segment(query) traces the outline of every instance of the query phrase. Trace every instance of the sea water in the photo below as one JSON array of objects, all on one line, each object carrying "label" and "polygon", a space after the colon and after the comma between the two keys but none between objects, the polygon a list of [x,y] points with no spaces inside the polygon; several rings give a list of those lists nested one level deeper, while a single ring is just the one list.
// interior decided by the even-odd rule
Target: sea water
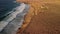
[{"label": "sea water", "polygon": [[17,0],[0,0],[0,20],[1,20],[10,13],[13,12],[11,10],[16,7],[20,5],[20,3],[16,3],[15,1]]},{"label": "sea water", "polygon": [[[0,11],[0,17],[1,15],[0,20],[1,20],[0,23],[0,34],[16,34],[16,33],[18,29],[19,28],[20,28],[23,23],[24,19],[24,14],[25,16],[28,12],[29,6],[28,5],[23,3],[21,4],[22,3],[17,3],[13,0],[8,0],[10,1],[6,0],[0,0],[0,5],[1,3],[0,8],[1,6]],[[4,16],[4,20],[3,18]],[[3,20],[2,21],[2,19],[3,19]]]}]

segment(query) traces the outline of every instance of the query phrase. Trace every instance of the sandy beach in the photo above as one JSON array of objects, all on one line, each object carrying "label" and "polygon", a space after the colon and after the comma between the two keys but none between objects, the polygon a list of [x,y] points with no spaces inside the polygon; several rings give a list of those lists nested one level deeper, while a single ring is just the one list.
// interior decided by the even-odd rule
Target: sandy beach
[{"label": "sandy beach", "polygon": [[[29,25],[25,29],[24,28],[23,29],[19,29],[19,32],[17,34],[60,34],[60,4],[59,5],[60,1],[59,0],[50,0],[48,1],[48,0],[45,1],[44,0],[42,0],[42,4],[45,4],[41,6],[41,8],[40,8],[40,12],[38,13],[38,15],[34,15],[29,23]],[[23,32],[20,32],[20,30],[23,30]],[[43,8],[42,8],[43,7]],[[24,29],[24,30],[23,29]]]}]

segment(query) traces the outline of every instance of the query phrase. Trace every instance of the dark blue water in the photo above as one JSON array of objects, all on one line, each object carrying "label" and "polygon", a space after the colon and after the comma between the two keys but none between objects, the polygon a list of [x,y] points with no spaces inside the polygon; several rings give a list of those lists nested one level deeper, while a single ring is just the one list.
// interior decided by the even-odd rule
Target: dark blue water
[{"label": "dark blue water", "polygon": [[0,19],[1,21],[3,17],[7,15],[7,13],[11,12],[12,9],[20,5],[21,4],[13,2],[16,0],[0,0]]}]

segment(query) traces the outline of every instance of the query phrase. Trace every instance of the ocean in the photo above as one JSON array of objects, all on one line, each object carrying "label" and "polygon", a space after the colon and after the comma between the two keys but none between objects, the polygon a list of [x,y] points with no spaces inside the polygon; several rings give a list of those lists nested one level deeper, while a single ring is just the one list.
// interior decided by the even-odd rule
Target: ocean
[{"label": "ocean", "polygon": [[15,8],[21,4],[19,3],[14,2],[17,0],[0,0],[0,20],[1,20],[5,17],[10,13],[11,13],[13,8]]},{"label": "ocean", "polygon": [[[21,27],[24,21],[24,16],[28,13],[29,7],[29,5],[22,3],[21,2],[20,6],[16,6],[18,7],[12,9],[12,13],[5,17],[0,23],[0,34],[16,34],[16,33],[19,27],[20,28]],[[8,11],[7,13],[9,13]],[[16,10],[13,10],[14,9]]]}]

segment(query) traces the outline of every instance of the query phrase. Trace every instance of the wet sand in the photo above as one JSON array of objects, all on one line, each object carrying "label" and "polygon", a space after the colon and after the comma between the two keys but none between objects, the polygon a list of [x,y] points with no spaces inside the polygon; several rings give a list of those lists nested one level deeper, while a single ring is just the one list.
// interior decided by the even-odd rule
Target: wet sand
[{"label": "wet sand", "polygon": [[[52,10],[53,7],[52,6],[50,10],[47,10],[47,12],[42,12],[38,14],[38,15],[33,17],[30,23],[26,29],[24,30],[23,34],[60,34],[60,14],[57,14],[58,10],[57,12],[58,8],[56,6],[57,9],[56,10],[54,9]],[[55,14],[54,11],[57,11]],[[51,12],[52,11],[54,12]]]},{"label": "wet sand", "polygon": [[23,30],[25,31],[18,33],[21,34],[60,34],[60,4],[54,3],[44,3],[46,4],[42,6],[46,8],[41,8],[41,11],[38,15],[34,16],[33,17],[30,22],[30,24],[26,27],[27,28]]}]

